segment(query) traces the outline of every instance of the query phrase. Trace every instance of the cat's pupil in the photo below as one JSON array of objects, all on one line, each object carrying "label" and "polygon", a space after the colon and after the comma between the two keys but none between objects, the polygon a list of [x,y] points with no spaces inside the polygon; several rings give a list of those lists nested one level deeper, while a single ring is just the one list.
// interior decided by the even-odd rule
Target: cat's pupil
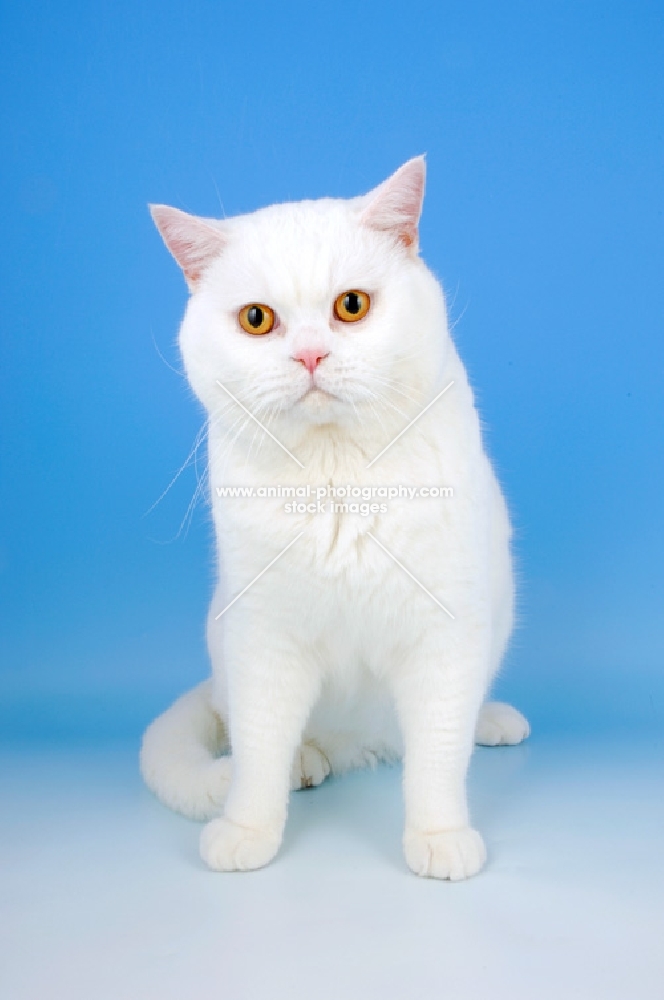
[{"label": "cat's pupil", "polygon": [[263,310],[256,306],[252,306],[247,313],[247,322],[254,328],[260,327],[263,322],[264,317]]},{"label": "cat's pupil", "polygon": [[347,312],[351,314],[356,314],[360,311],[361,305],[359,297],[356,293],[352,292],[345,296],[344,301],[344,307]]}]

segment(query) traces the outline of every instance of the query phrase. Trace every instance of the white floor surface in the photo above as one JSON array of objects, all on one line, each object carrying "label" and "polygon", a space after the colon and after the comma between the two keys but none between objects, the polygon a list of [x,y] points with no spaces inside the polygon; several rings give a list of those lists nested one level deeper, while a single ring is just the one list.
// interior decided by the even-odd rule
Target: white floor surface
[{"label": "white floor surface", "polygon": [[167,812],[141,787],[134,746],[5,749],[0,757],[1,795],[0,997],[4,1000],[370,1000],[504,1000],[663,1000],[664,991],[664,788],[661,741],[562,740],[549,737],[514,748],[480,749],[473,759],[470,786],[472,816],[488,842],[489,862],[483,874],[456,884],[418,879],[406,871],[400,848],[402,814],[399,768],[354,774],[294,795],[284,846],[277,859],[263,871],[230,875],[210,873],[197,858],[198,825]]}]

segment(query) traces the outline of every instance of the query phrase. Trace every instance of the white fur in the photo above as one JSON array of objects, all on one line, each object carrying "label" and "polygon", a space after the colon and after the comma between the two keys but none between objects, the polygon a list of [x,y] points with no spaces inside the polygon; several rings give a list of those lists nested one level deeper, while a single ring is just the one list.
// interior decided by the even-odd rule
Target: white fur
[{"label": "white fur", "polygon": [[[192,291],[180,334],[181,349],[190,383],[209,414],[209,472],[219,559],[219,583],[207,622],[213,681],[188,693],[147,730],[141,765],[146,782],[167,804],[197,818],[225,811],[204,828],[200,852],[210,867],[221,870],[257,868],[269,862],[280,846],[290,786],[319,784],[326,775],[404,755],[405,856],[417,874],[457,880],[479,871],[486,855],[480,835],[469,826],[464,779],[474,740],[490,744],[518,742],[528,734],[527,721],[511,706],[481,705],[512,630],[513,600],[509,514],[483,448],[473,395],[449,333],[442,290],[417,254],[417,227],[424,183],[424,162],[418,157],[365,198],[280,205],[221,222],[194,220],[163,206],[152,211],[163,237],[183,268]],[[216,499],[216,486],[450,484],[454,499],[391,500],[386,514],[285,514],[283,499]],[[251,302],[268,303],[280,319],[275,331],[262,338],[243,333],[237,319],[240,308]],[[361,289],[371,295],[371,310],[360,323],[343,325],[331,311],[336,296],[348,289]],[[451,381],[454,385],[370,467],[373,458]],[[219,386],[218,380],[305,466],[301,469]],[[325,357],[312,376],[294,356],[312,348]],[[226,605],[301,533],[301,537],[217,620]],[[455,616],[450,618],[376,542],[370,533]]]}]

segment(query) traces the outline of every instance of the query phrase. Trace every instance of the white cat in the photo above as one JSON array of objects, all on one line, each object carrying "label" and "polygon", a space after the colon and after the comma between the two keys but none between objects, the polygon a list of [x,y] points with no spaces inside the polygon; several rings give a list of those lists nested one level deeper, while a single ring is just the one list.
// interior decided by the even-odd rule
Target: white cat
[{"label": "white cat", "polygon": [[[416,874],[457,880],[477,873],[486,858],[483,840],[470,825],[464,783],[474,740],[483,744],[516,743],[528,736],[527,720],[508,704],[482,703],[512,630],[514,596],[508,512],[484,449],[471,389],[449,333],[442,290],[418,255],[418,225],[424,191],[425,165],[422,157],[409,161],[370,194],[354,199],[283,204],[222,221],[195,218],[170,207],[152,206],[153,219],[186,278],[191,294],[179,338],[189,382],[208,413],[210,495],[218,544],[219,583],[207,622],[212,679],[185,695],[149,727],[144,738],[140,763],[146,782],[163,802],[191,817],[212,819],[201,832],[201,855],[212,869],[256,869],[272,860],[282,840],[290,788],[320,784],[330,774],[404,755],[405,857]],[[286,503],[277,486],[321,487],[366,488],[375,503],[331,509],[332,500]],[[433,486],[452,487],[453,496],[398,496],[380,503],[388,488]],[[254,497],[223,496],[227,486],[254,488]]]}]

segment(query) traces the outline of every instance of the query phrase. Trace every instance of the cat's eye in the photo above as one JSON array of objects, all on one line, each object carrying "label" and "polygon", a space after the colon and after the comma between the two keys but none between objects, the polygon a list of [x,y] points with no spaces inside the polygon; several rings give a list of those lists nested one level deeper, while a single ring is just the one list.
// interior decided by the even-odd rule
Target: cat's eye
[{"label": "cat's eye", "polygon": [[336,318],[344,322],[349,323],[357,322],[365,317],[369,310],[370,306],[370,298],[368,294],[362,291],[356,290],[351,290],[343,293],[336,298],[334,305],[334,314]]},{"label": "cat's eye", "polygon": [[238,317],[239,322],[243,330],[248,333],[254,335],[263,335],[268,333],[275,327],[275,313],[270,307],[264,304],[252,303],[240,310]]}]

